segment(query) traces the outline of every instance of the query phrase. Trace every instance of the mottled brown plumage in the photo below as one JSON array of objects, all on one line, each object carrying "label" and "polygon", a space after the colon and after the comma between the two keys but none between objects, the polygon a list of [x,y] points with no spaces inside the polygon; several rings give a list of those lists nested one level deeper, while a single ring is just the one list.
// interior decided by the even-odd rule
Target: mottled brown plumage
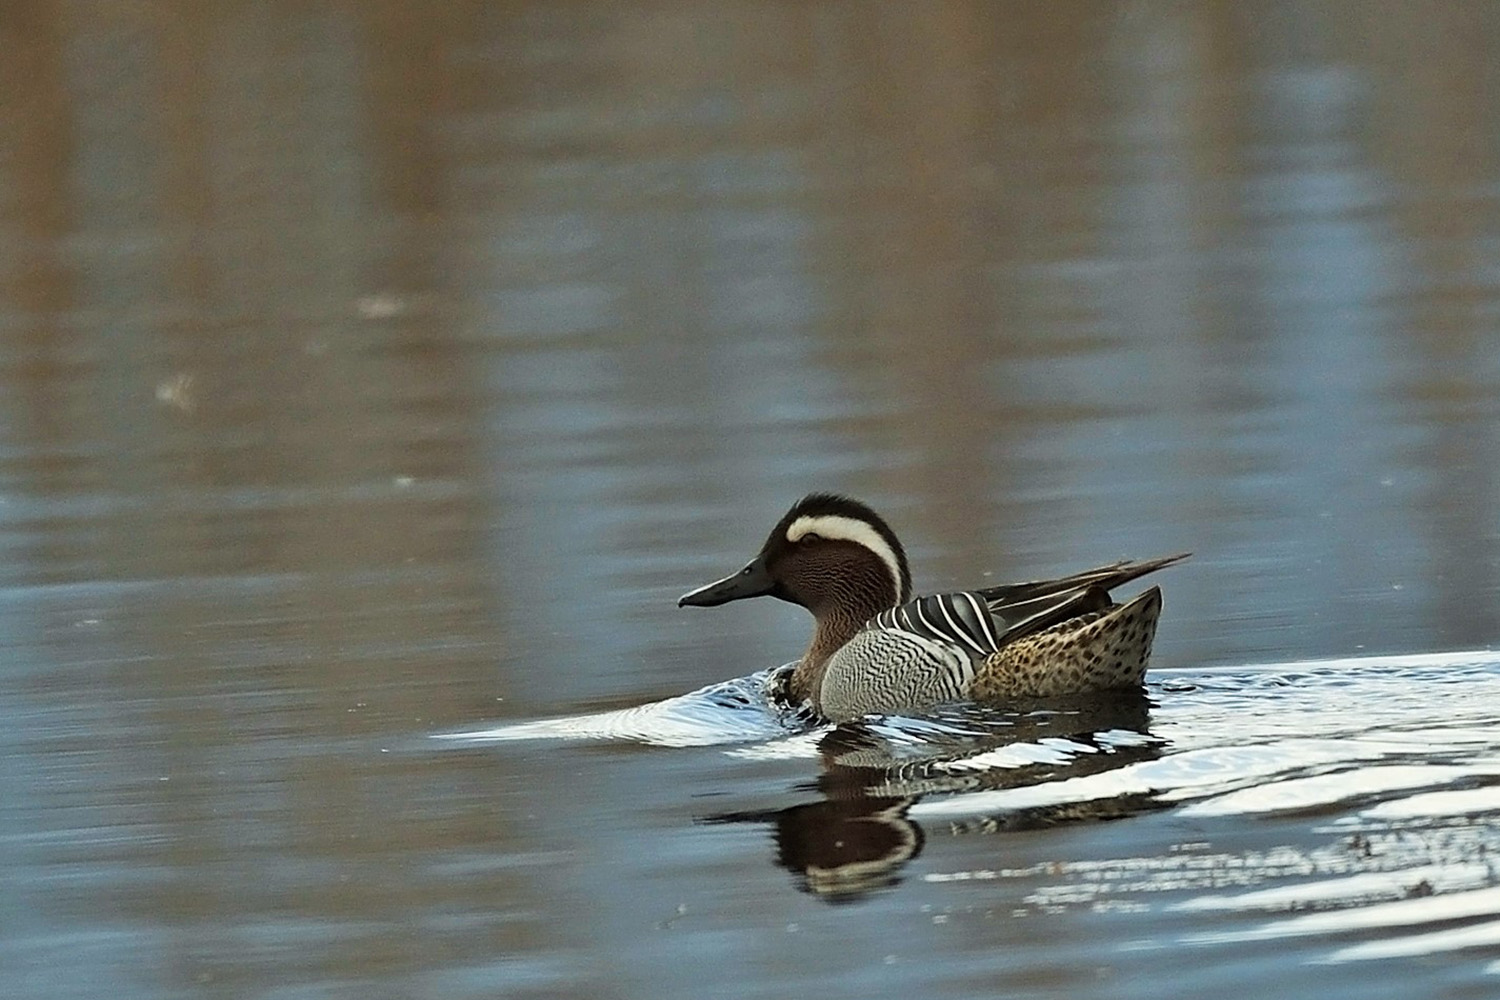
[{"label": "mottled brown plumage", "polygon": [[978,667],[968,695],[976,701],[996,702],[1029,697],[1050,697],[1140,686],[1147,667],[1162,602],[1160,587],[1152,587],[1123,605],[1112,604],[1108,609],[1084,614],[1004,645]]}]

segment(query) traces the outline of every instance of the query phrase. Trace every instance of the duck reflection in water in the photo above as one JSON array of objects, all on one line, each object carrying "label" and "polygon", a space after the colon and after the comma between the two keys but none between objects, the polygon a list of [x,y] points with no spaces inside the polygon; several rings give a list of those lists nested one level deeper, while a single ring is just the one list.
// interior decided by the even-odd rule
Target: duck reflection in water
[{"label": "duck reflection in water", "polygon": [[[777,863],[792,873],[801,889],[831,902],[847,902],[900,881],[902,869],[923,850],[925,831],[907,812],[925,796],[963,794],[1033,786],[1101,773],[1160,756],[1165,743],[1148,732],[1150,704],[1143,690],[1057,698],[1012,706],[1004,711],[963,706],[920,723],[898,720],[841,724],[827,733],[818,744],[824,770],[809,788],[818,792],[820,799],[778,810],[733,812],[704,817],[708,823],[767,823],[772,826]],[[1132,815],[1156,806],[1148,794],[1130,793],[1105,798],[1018,809],[949,827],[952,833],[1018,831],[1064,823],[1108,820]],[[1020,750],[1013,763],[988,767],[980,757],[1010,747]],[[1062,760],[1043,741],[1066,741],[1078,750]],[[1034,762],[1024,762],[1028,748],[1040,750]]]}]

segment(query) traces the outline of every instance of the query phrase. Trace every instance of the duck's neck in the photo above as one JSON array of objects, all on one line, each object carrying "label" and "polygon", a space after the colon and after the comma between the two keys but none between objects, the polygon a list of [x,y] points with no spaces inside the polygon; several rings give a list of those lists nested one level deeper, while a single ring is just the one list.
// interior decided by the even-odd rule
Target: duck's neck
[{"label": "duck's neck", "polygon": [[797,701],[808,702],[821,713],[821,687],[830,659],[859,632],[868,621],[899,602],[902,589],[881,560],[872,557],[841,568],[839,572],[810,594],[805,589],[796,600],[813,614],[816,625],[810,645],[789,680],[789,692]]},{"label": "duck's neck", "polygon": [[796,700],[809,702],[816,708],[821,709],[819,696],[824,675],[830,658],[851,639],[873,617],[888,606],[873,605],[867,608],[832,608],[816,616],[816,626],[811,643],[795,669],[789,681],[790,692]]}]

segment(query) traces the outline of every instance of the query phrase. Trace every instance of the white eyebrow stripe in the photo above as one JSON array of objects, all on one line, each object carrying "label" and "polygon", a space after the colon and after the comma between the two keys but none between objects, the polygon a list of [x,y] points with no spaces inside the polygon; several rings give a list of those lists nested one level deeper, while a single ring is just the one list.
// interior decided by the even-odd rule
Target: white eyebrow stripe
[{"label": "white eyebrow stripe", "polygon": [[862,545],[881,559],[890,572],[898,603],[908,596],[902,592],[902,575],[900,562],[893,548],[875,528],[865,521],[841,515],[805,515],[796,519],[787,529],[786,536],[789,542],[796,543],[807,534],[813,533],[827,539],[847,541]]}]

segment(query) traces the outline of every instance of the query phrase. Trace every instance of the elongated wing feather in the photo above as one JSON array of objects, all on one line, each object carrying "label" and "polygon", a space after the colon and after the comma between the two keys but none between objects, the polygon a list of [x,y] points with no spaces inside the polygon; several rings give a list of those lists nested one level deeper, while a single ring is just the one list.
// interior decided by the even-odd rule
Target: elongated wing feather
[{"label": "elongated wing feather", "polygon": [[965,649],[971,656],[982,657],[996,650],[999,642],[993,619],[985,600],[975,593],[956,592],[923,597],[877,615],[866,627],[897,629]]},{"label": "elongated wing feather", "polygon": [[1103,592],[1106,598],[1110,590],[1150,573],[1188,558],[1189,552],[1149,560],[1123,561],[1055,579],[1006,585],[983,589],[975,593],[985,600],[991,613],[1009,630],[1049,613],[1091,589]]},{"label": "elongated wing feather", "polygon": [[1003,646],[1080,616],[1108,610],[1113,604],[1108,592],[1099,587],[1089,586],[1081,590],[1055,597],[1050,605],[1041,605],[1039,599],[1028,602],[1028,606],[1035,606],[1033,613],[1009,624],[999,639],[999,645]]},{"label": "elongated wing feather", "polygon": [[1007,585],[978,591],[928,595],[881,613],[867,623],[865,629],[896,629],[963,650],[972,657],[982,659],[1005,645],[1072,618],[1109,608],[1113,604],[1108,590],[1186,558],[1188,553],[1148,560],[1124,561],[1052,580]]}]

